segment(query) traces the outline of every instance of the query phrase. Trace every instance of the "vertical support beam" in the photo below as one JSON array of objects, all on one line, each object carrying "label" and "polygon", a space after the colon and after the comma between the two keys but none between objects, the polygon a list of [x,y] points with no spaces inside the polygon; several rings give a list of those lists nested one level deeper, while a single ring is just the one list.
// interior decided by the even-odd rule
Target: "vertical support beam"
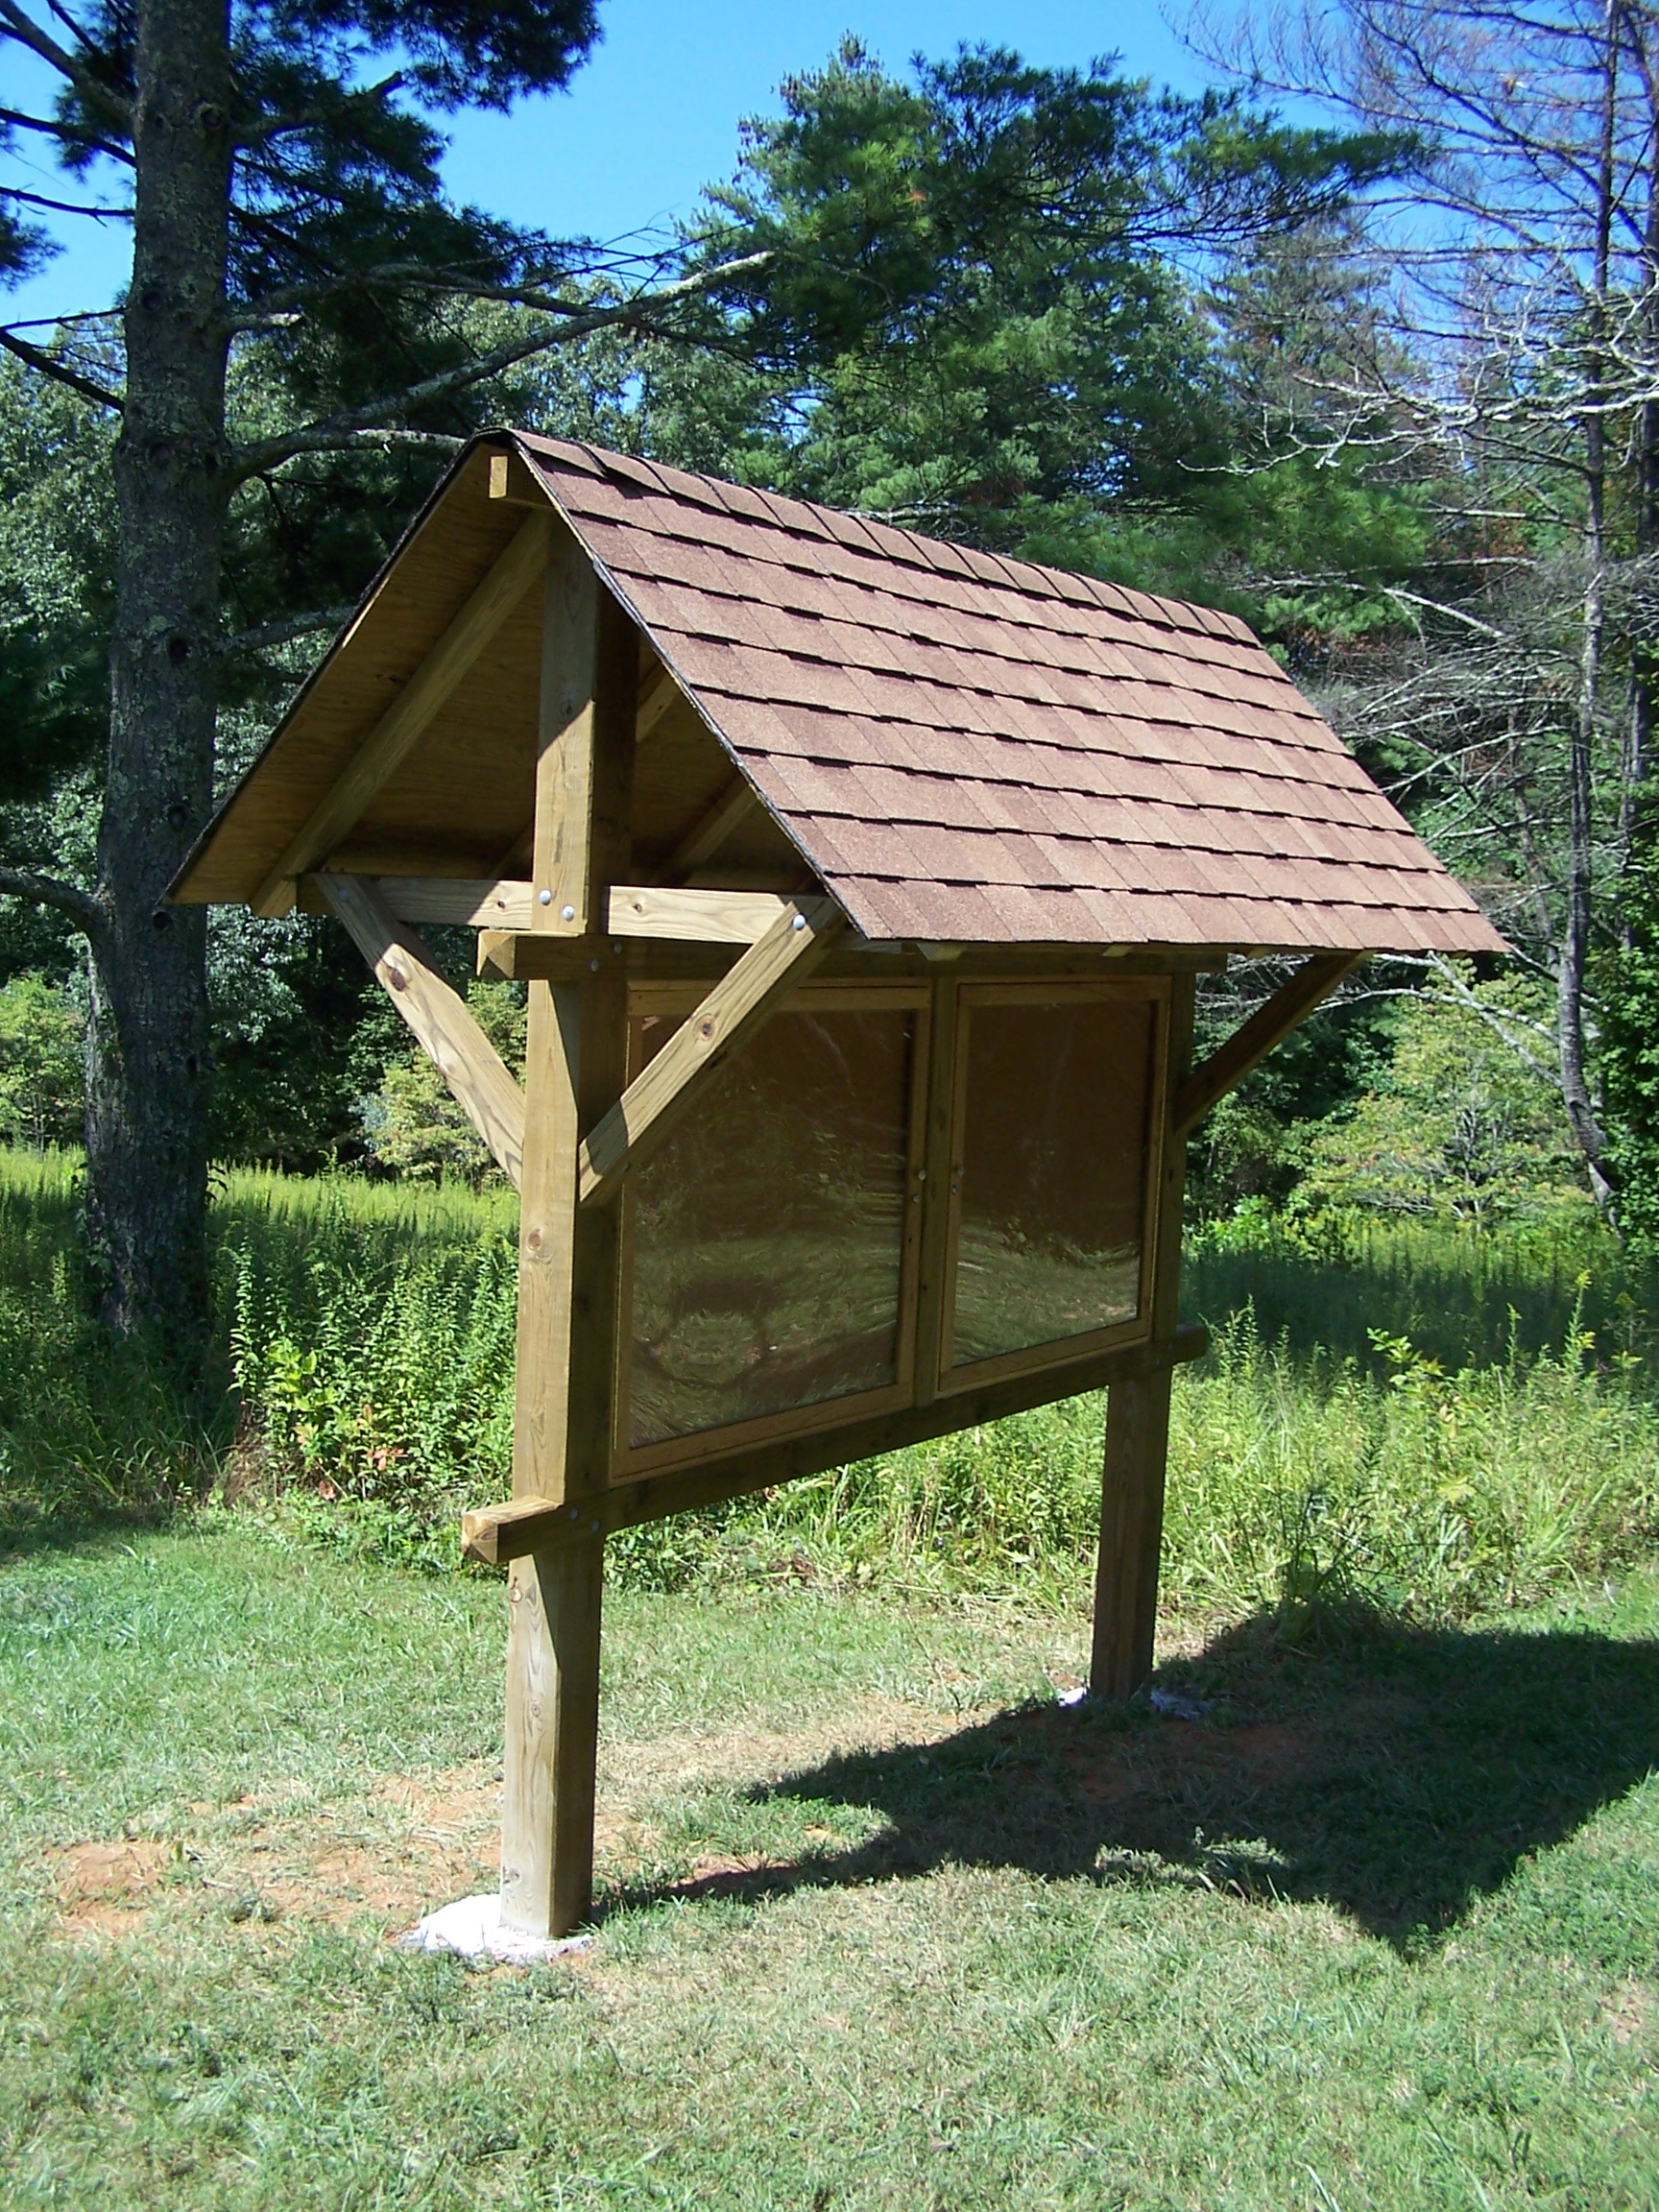
[{"label": "vertical support beam", "polygon": [[593,886],[592,815],[594,797],[597,631],[600,591],[590,561],[568,530],[561,530],[553,544],[545,572],[535,813],[532,834],[532,928],[579,935],[589,930]]},{"label": "vertical support beam", "polygon": [[[1124,1700],[1142,1687],[1152,1671],[1173,1362],[1145,1377],[1115,1383],[1109,1387],[1091,1681],[1095,1696]],[[1172,1345],[1178,1316],[1186,1139],[1171,1126],[1173,1104],[1190,1060],[1195,979],[1178,974],[1172,981],[1162,1093],[1163,1131],[1151,1278],[1151,1338],[1155,1346]]]},{"label": "vertical support beam", "polygon": [[[626,1076],[626,982],[611,966],[577,982],[529,982],[514,1456],[514,1496],[539,1496],[581,1510],[608,1487],[616,1362],[619,1209],[579,1209],[577,1158],[582,1141],[621,1094]],[[582,1536],[556,1551],[516,1560],[511,1573],[500,1905],[504,1924],[540,1936],[570,1934],[590,1907],[603,1576],[601,1515]],[[582,592],[569,578],[548,592],[541,755],[535,832],[539,888],[552,883],[582,923],[626,868],[637,637],[607,592],[588,601],[593,621],[584,630]],[[589,699],[580,704],[559,641],[589,670]]]}]

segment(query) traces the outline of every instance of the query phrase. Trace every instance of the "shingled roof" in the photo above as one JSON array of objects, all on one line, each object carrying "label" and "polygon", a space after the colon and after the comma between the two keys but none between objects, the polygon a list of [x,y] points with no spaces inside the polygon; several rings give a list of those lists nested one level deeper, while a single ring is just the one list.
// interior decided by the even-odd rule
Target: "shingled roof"
[{"label": "shingled roof", "polygon": [[1244,624],[1230,615],[923,537],[860,517],[562,442],[523,436],[516,442],[675,676],[856,926],[868,936],[974,942],[1097,942],[1455,952],[1502,950],[1504,943]]},{"label": "shingled roof", "polygon": [[[675,739],[641,743],[636,782],[641,850],[668,853],[738,767],[763,804],[771,866],[808,867],[870,940],[1468,952],[1503,950],[1503,940],[1244,625],[1230,615],[926,538],[884,523],[568,443],[496,432],[458,462],[181,873],[176,897],[249,900],[523,521],[525,497],[554,504],[683,693]],[[383,875],[475,876],[521,867],[533,799],[541,601],[530,590],[343,841],[306,863]],[[510,500],[485,491],[507,439],[522,464]]]}]

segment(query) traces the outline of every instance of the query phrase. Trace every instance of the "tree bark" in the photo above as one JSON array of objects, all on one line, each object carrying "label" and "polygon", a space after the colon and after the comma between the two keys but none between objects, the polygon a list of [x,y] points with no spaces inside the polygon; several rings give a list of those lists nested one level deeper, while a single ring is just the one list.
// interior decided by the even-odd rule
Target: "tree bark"
[{"label": "tree bark", "polygon": [[1586,1072],[1584,1007],[1593,902],[1593,764],[1606,621],[1605,531],[1607,362],[1606,325],[1614,192],[1614,156],[1621,0],[1607,0],[1601,139],[1597,182],[1585,387],[1586,564],[1578,702],[1568,748],[1569,857],[1565,922],[1558,969],[1558,1025],[1561,1090],[1569,1121],[1583,1156],[1599,1206],[1611,1214],[1615,1190],[1606,1139],[1595,1109]]},{"label": "tree bark", "polygon": [[114,469],[120,525],[110,655],[111,705],[107,781],[98,847],[99,888],[108,926],[93,945],[87,1128],[89,1244],[106,1321],[123,1334],[144,1323],[187,1358],[204,1340],[207,1315],[205,1089],[208,1071],[204,913],[162,904],[165,889],[211,809],[221,563],[226,511],[226,302],[232,93],[227,0],[142,0],[135,18],[133,146],[136,175],[133,267],[125,314],[128,386]]}]

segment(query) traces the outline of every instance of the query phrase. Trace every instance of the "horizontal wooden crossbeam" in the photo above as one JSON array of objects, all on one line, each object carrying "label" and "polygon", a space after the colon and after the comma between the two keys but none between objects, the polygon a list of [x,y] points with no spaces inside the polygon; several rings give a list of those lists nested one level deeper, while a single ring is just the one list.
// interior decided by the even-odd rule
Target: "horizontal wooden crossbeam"
[{"label": "horizontal wooden crossbeam", "polygon": [[[612,937],[666,939],[694,943],[753,945],[793,906],[788,897],[775,893],[621,885],[609,892],[605,934]],[[400,920],[523,932],[533,929],[537,892],[530,881],[388,877],[377,879],[378,895]]]},{"label": "horizontal wooden crossbeam", "polygon": [[267,917],[288,913],[295,902],[298,878],[337,847],[408,755],[453,691],[546,566],[553,524],[550,513],[530,515],[334,782],[289,843],[250,902],[254,912]]},{"label": "horizontal wooden crossbeam", "polygon": [[776,921],[715,985],[582,1143],[578,1189],[582,1204],[604,1203],[616,1194],[625,1176],[650,1156],[691,1111],[719,1065],[756,1031],[826,954],[844,926],[839,910],[828,898],[787,902]]},{"label": "horizontal wooden crossbeam", "polygon": [[1190,1073],[1176,1094],[1171,1111],[1171,1133],[1176,1139],[1185,1135],[1367,956],[1366,953],[1314,955],[1214,1054]]},{"label": "horizontal wooden crossbeam", "polygon": [[561,1547],[577,1539],[611,1532],[877,1455],[1048,1403],[1142,1378],[1205,1355],[1208,1333],[1199,1325],[1182,1325],[1168,1342],[1118,1346],[1054,1366],[945,1395],[926,1406],[912,1406],[785,1439],[773,1439],[694,1469],[636,1479],[572,1503],[527,1498],[464,1514],[461,1540],[466,1556],[491,1565]]},{"label": "horizontal wooden crossbeam", "polygon": [[324,875],[313,879],[327,907],[342,923],[498,1164],[517,1188],[521,1181],[525,1112],[523,1092],[461,998],[444,979],[427,946],[389,911],[371,884],[343,875]]}]

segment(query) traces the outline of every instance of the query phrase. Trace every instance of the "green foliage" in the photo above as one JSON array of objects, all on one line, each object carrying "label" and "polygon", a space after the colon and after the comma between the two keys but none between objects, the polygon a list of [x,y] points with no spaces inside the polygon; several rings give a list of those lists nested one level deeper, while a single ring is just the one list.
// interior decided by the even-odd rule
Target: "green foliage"
[{"label": "green foliage", "polygon": [[[363,1102],[363,1120],[373,1157],[379,1166],[404,1176],[430,1181],[457,1179],[476,1187],[483,1179],[500,1175],[485,1144],[447,1088],[431,1059],[418,1047],[388,1065],[377,1091]],[[522,1070],[525,1036],[525,1009],[522,990],[511,983],[473,979],[467,992],[469,1007],[499,1054],[515,1071]]]},{"label": "green foliage", "polygon": [[[1327,1216],[1319,1245],[1223,1223],[1194,1249],[1190,1299],[1218,1334],[1214,1357],[1177,1383],[1166,1580],[1182,1601],[1239,1612],[1329,1584],[1419,1615],[1461,1617],[1621,1570],[1654,1541],[1659,1420],[1647,1386],[1649,1286],[1621,1275],[1612,1241],[1596,1229],[1564,1256],[1536,1225],[1503,1239],[1431,1226],[1335,1234]],[[196,1494],[221,1454],[228,1485],[328,1545],[452,1566],[459,1510],[507,1491],[511,1459],[515,1265],[511,1192],[237,1173],[225,1180],[214,1214],[219,1308],[237,1393],[215,1438],[188,1430],[135,1356],[114,1375],[90,1357],[71,1257],[72,1189],[63,1166],[12,1159],[0,1188],[0,1348],[11,1393],[0,1399],[0,1521],[24,1530],[40,1515]],[[943,1597],[976,1592],[1071,1608],[1086,1593],[1097,1520],[1101,1405],[1079,1399],[623,1536],[610,1550],[624,1585],[801,1579]]]},{"label": "green foliage", "polygon": [[71,1145],[80,1141],[83,1117],[84,1072],[83,1043],[84,1016],[61,990],[38,974],[24,974],[0,987],[0,1142],[39,1151],[50,1145]]},{"label": "green foliage", "polygon": [[1349,1207],[1464,1221],[1479,1226],[1585,1211],[1590,1203],[1558,1091],[1536,1053],[1548,1049],[1547,1000],[1542,989],[1510,976],[1500,982],[1469,985],[1464,996],[1444,995],[1405,1000],[1388,1069],[1349,1116],[1322,1128],[1309,1142],[1309,1170],[1295,1196],[1299,1208]]},{"label": "green foliage", "polygon": [[1603,1076],[1619,1182],[1618,1204],[1622,1230],[1641,1250],[1659,1255],[1659,806],[1648,801],[1622,894],[1627,942],[1608,964],[1602,1021]]}]

